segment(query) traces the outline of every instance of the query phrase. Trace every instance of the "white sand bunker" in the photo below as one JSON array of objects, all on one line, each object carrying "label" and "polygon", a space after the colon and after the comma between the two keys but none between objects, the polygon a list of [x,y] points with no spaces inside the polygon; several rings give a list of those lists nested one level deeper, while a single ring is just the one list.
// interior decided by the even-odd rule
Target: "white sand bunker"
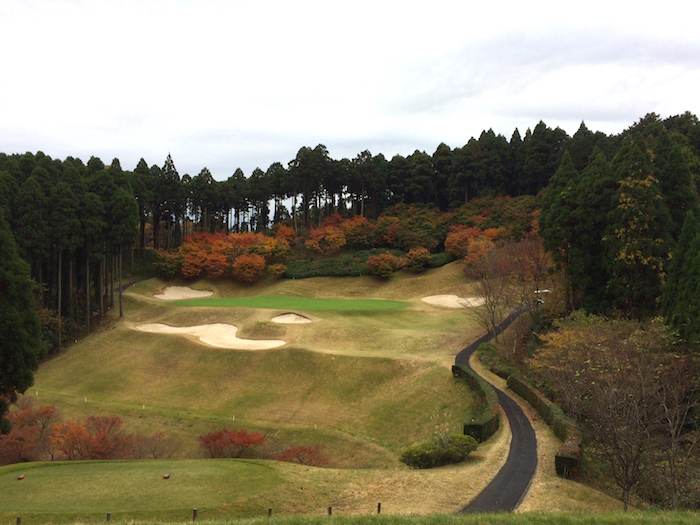
[{"label": "white sand bunker", "polygon": [[480,306],[484,304],[484,299],[476,297],[466,298],[461,298],[455,295],[435,295],[422,298],[422,301],[435,306],[440,306],[450,308],[464,308]]},{"label": "white sand bunker", "polygon": [[257,340],[241,339],[236,336],[237,331],[237,327],[234,325],[219,323],[186,327],[175,327],[159,323],[138,325],[136,329],[143,332],[191,335],[199,337],[200,341],[205,344],[221,348],[243,350],[262,350],[274,348],[284,345],[286,342],[282,340]]},{"label": "white sand bunker", "polygon": [[293,313],[288,313],[279,315],[271,319],[272,322],[286,324],[297,324],[310,323],[313,321],[306,317]]},{"label": "white sand bunker", "polygon": [[164,293],[155,295],[153,297],[163,300],[169,301],[189,299],[206,297],[214,295],[212,291],[198,291],[186,286],[170,286],[165,288]]}]

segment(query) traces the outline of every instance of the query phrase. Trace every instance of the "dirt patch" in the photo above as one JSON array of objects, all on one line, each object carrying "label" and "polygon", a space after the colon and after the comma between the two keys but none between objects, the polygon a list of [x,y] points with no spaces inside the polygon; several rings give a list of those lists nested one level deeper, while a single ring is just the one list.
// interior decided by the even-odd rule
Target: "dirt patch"
[{"label": "dirt patch", "polygon": [[170,301],[189,299],[207,297],[214,295],[212,291],[198,291],[186,286],[169,286],[164,289],[163,293],[154,295],[155,298],[163,300]]},{"label": "dirt patch", "polygon": [[237,331],[237,327],[234,325],[219,323],[186,327],[174,327],[169,325],[158,323],[151,323],[137,326],[136,329],[143,332],[167,334],[174,334],[189,335],[198,337],[201,342],[208,345],[221,348],[243,350],[264,350],[279,347],[287,343],[282,340],[259,340],[241,339],[236,336]]},{"label": "dirt patch", "polygon": [[311,323],[312,320],[306,317],[293,313],[285,313],[277,316],[271,319],[272,322],[286,324],[298,324]]},{"label": "dirt patch", "polygon": [[432,296],[424,297],[421,300],[434,306],[438,306],[450,308],[464,308],[475,307],[483,305],[484,299],[479,297],[461,298],[455,295],[436,295]]}]

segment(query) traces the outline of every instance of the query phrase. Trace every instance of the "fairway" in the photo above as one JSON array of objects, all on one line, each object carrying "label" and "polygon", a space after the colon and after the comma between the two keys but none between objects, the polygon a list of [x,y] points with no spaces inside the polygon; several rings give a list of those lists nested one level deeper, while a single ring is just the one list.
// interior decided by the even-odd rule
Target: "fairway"
[{"label": "fairway", "polygon": [[400,309],[406,307],[407,303],[401,301],[372,299],[337,299],[285,296],[259,296],[257,297],[248,297],[206,298],[175,301],[171,304],[178,306],[223,307],[238,307],[319,311],[370,311]]}]

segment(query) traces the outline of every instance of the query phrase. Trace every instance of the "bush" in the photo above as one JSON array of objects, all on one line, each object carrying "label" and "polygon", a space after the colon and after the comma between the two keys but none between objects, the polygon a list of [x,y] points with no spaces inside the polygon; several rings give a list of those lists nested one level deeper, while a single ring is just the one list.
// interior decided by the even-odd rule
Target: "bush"
[{"label": "bush", "polygon": [[283,275],[284,275],[287,270],[287,266],[283,264],[271,264],[273,265],[269,265],[267,270],[270,275],[274,277],[279,277]]},{"label": "bush", "polygon": [[406,260],[406,268],[411,271],[415,272],[419,272],[423,271],[431,260],[431,253],[425,248],[419,247],[410,250],[407,255]]},{"label": "bush", "polygon": [[440,253],[432,255],[427,265],[430,268],[436,268],[441,267],[457,259],[451,254],[447,252],[442,252],[444,253]]},{"label": "bush", "polygon": [[477,442],[473,437],[464,435],[450,434],[451,435],[434,436],[430,443],[421,444],[410,447],[402,453],[400,459],[411,468],[416,468],[420,469],[437,467],[449,464],[459,463],[465,460],[471,452],[477,449]]},{"label": "bush", "polygon": [[485,366],[492,372],[505,380],[512,374],[519,373],[517,368],[502,361],[499,356],[499,352],[497,347],[491,343],[482,343],[477,349],[477,354],[480,361]]},{"label": "bush", "polygon": [[285,278],[294,279],[328,276],[329,277],[355,277],[369,274],[366,262],[369,257],[385,253],[390,253],[398,257],[405,256],[404,252],[397,250],[373,249],[371,250],[364,250],[342,256],[317,260],[302,260],[290,261],[287,265],[287,270],[285,273]]},{"label": "bush", "polygon": [[200,446],[206,450],[210,457],[215,458],[238,458],[247,453],[256,446],[260,446],[264,444],[266,436],[256,433],[249,433],[244,429],[239,431],[224,429],[200,436]]},{"label": "bush", "polygon": [[405,264],[405,259],[387,253],[375,256],[368,257],[366,264],[368,269],[371,274],[386,278],[390,276],[393,272],[402,268]]},{"label": "bush", "polygon": [[242,255],[236,258],[233,264],[233,277],[237,280],[248,283],[256,282],[265,272],[265,259],[261,255],[255,254],[251,254],[249,255]]},{"label": "bush", "polygon": [[306,446],[296,446],[285,449],[277,458],[278,461],[293,462],[304,465],[319,466],[324,466],[329,464],[329,461],[327,457],[321,453],[321,446],[316,446],[312,447]]}]

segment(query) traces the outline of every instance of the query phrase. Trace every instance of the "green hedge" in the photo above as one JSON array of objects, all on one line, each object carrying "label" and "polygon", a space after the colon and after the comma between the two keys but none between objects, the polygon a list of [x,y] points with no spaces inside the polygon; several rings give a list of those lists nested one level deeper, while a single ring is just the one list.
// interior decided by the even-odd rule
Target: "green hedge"
[{"label": "green hedge", "polygon": [[403,452],[400,457],[400,460],[412,468],[422,469],[438,467],[449,464],[459,463],[467,459],[468,455],[472,452],[477,449],[477,443],[473,436],[453,434],[442,436],[434,436],[431,442],[413,446]]},{"label": "green hedge", "polygon": [[284,275],[285,278],[292,279],[297,279],[315,277],[355,277],[370,274],[366,264],[367,259],[371,256],[387,253],[400,257],[404,257],[406,253],[399,250],[374,249],[360,251],[350,254],[324,259],[309,259],[290,261],[287,264],[287,270]]},{"label": "green hedge", "polygon": [[[306,259],[287,262],[287,269],[283,277],[290,279],[297,279],[313,277],[354,277],[371,274],[366,265],[367,259],[372,256],[388,253],[398,257],[406,257],[406,252],[394,249],[383,249],[362,250],[351,254],[347,254],[336,257],[321,259]],[[432,255],[426,266],[432,268],[440,267],[454,260],[454,256],[446,252]]]},{"label": "green hedge", "polygon": [[480,401],[480,406],[479,415],[464,425],[464,434],[471,436],[479,443],[483,442],[490,438],[499,428],[499,417],[500,407],[496,393],[493,387],[489,383],[467,367],[460,365],[454,365],[452,368],[453,375],[465,381],[474,392]]},{"label": "green hedge", "polygon": [[582,451],[582,443],[581,434],[577,424],[573,420],[566,416],[560,407],[548,399],[532,385],[521,374],[511,374],[508,378],[508,387],[529,402],[538,412],[545,421],[552,429],[557,437],[563,442],[555,456],[555,468],[558,475],[568,477],[572,471],[576,469],[580,462]]}]

